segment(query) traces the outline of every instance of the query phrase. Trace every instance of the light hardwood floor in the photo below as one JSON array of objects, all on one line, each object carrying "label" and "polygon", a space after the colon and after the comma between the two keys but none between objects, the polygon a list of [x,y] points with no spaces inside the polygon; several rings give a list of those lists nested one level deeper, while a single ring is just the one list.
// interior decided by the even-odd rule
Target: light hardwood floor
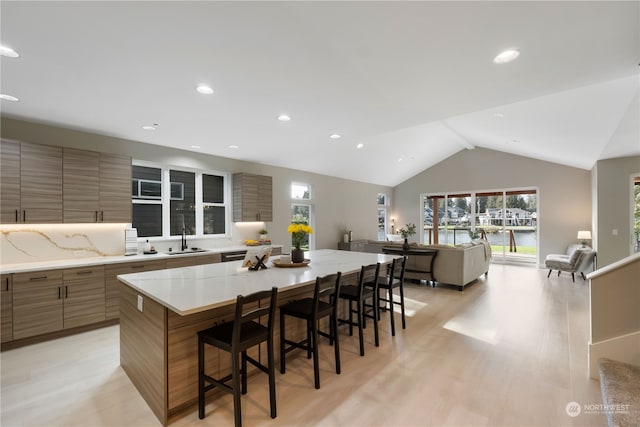
[{"label": "light hardwood floor", "polygon": [[[546,270],[497,264],[491,266],[489,278],[481,279],[461,292],[452,287],[430,287],[413,283],[405,284],[410,313],[406,330],[402,330],[398,315],[396,323],[397,337],[390,337],[388,314],[382,314],[380,348],[374,348],[372,327],[366,330],[366,356],[358,356],[358,340],[341,331],[342,375],[335,375],[332,348],[324,340],[321,346],[321,390],[314,389],[312,363],[301,353],[288,354],[286,375],[277,374],[278,418],[269,418],[267,375],[257,374],[249,378],[249,393],[242,398],[243,420],[246,426],[559,426],[603,426],[607,423],[603,414],[584,414],[571,418],[564,409],[572,400],[582,405],[602,403],[598,381],[589,380],[587,372],[588,311],[588,285],[579,278],[574,285],[568,275],[546,279]],[[1,353],[1,423],[2,427],[19,426],[160,426],[157,420],[119,366],[118,325]],[[231,395],[221,395],[207,401],[207,418],[200,421],[194,408],[174,418],[171,426],[233,426]]]}]

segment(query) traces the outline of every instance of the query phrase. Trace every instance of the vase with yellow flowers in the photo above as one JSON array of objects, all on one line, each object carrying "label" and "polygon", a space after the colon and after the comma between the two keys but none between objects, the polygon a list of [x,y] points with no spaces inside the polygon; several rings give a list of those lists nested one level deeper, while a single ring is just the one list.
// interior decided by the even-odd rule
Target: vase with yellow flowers
[{"label": "vase with yellow flowers", "polygon": [[308,225],[304,223],[291,223],[288,228],[288,232],[292,235],[292,242],[294,247],[291,252],[291,261],[294,263],[302,263],[304,260],[304,252],[300,247],[303,242],[308,235],[313,233],[313,229]]}]

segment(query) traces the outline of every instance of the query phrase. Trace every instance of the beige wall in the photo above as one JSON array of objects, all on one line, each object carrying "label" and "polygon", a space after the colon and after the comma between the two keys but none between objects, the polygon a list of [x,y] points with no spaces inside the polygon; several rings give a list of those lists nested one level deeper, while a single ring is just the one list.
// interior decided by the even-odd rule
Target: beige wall
[{"label": "beige wall", "polygon": [[[629,256],[632,252],[634,238],[631,220],[632,206],[632,176],[640,174],[640,155],[628,157],[602,160],[598,161],[594,168],[596,200],[594,205],[596,210],[594,214],[597,232],[595,238],[595,242],[598,253],[598,267],[602,267]],[[616,229],[618,234],[613,234]]]},{"label": "beige wall", "polygon": [[[392,194],[391,188],[300,171],[275,167],[147,144],[68,129],[21,121],[3,117],[0,129],[2,137],[44,144],[56,145],[97,151],[130,155],[134,159],[186,167],[231,172],[246,172],[273,176],[273,196],[274,222],[265,224],[273,243],[283,244],[285,253],[290,249],[290,237],[286,230],[290,219],[290,182],[304,182],[312,185],[314,197],[313,202],[316,220],[314,225],[316,248],[336,248],[343,226],[353,230],[355,238],[375,239],[377,235],[377,223],[376,202],[378,193]],[[234,225],[232,240],[240,240],[247,237],[244,225],[240,226]],[[257,224],[251,232],[257,232]]]},{"label": "beige wall", "polygon": [[590,171],[481,148],[470,150],[463,150],[397,186],[394,191],[394,214],[401,225],[409,222],[420,223],[420,205],[419,194],[441,192],[462,192],[519,188],[536,188],[539,193],[538,205],[539,225],[539,264],[543,262],[546,255],[550,253],[564,253],[568,244],[576,242],[577,230],[591,230],[591,184]]}]

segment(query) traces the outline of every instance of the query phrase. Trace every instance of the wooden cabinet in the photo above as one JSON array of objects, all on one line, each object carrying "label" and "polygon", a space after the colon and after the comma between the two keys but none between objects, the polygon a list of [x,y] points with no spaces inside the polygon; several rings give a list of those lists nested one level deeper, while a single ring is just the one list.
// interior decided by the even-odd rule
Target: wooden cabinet
[{"label": "wooden cabinet", "polygon": [[63,205],[64,209],[63,220],[67,223],[91,223],[99,221],[100,200],[99,187],[99,164],[100,154],[92,151],[64,148],[63,153]]},{"label": "wooden cabinet", "polygon": [[194,266],[196,265],[196,256],[180,256],[172,258],[166,260],[166,268],[168,269],[185,267]]},{"label": "wooden cabinet", "polygon": [[99,153],[90,151],[65,148],[63,152],[63,180],[64,222],[69,223],[120,222],[127,223],[131,222],[131,157]]},{"label": "wooden cabinet", "polygon": [[0,146],[0,223],[7,224],[19,222],[21,217],[20,194],[20,141],[15,141],[2,139]]},{"label": "wooden cabinet", "polygon": [[21,142],[20,147],[20,186],[21,222],[30,223],[61,223],[63,219],[62,178],[62,148],[31,143]]},{"label": "wooden cabinet", "polygon": [[0,342],[7,342],[13,340],[13,316],[12,312],[13,308],[12,299],[12,289],[13,291],[12,276],[9,274],[0,275],[0,311]]},{"label": "wooden cabinet", "polygon": [[131,182],[131,157],[119,155],[100,153],[99,180],[100,222],[121,223],[131,223],[132,219]]},{"label": "wooden cabinet", "polygon": [[67,269],[63,271],[63,327],[66,329],[96,323],[105,320],[105,266],[92,266],[90,267]]},{"label": "wooden cabinet", "polygon": [[220,263],[221,261],[221,256],[220,252],[215,254],[210,254],[197,256],[193,257],[195,260],[195,265],[202,265],[216,263]]},{"label": "wooden cabinet", "polygon": [[106,265],[105,270],[105,284],[106,288],[105,301],[106,319],[115,319],[119,318],[119,306],[120,300],[118,275],[125,274],[164,269],[166,268],[166,262],[163,258],[162,260],[153,260],[134,262],[122,264],[118,264]]},{"label": "wooden cabinet", "polygon": [[51,270],[28,273],[17,273],[13,275],[13,339],[20,339],[99,322],[105,320],[105,282],[103,266],[90,267],[61,270]]},{"label": "wooden cabinet", "polygon": [[13,275],[13,339],[19,339],[55,331],[63,329],[62,270],[49,270],[27,273],[18,273]]},{"label": "wooden cabinet", "polygon": [[57,147],[3,139],[0,151],[0,223],[91,223],[98,222],[131,223],[131,157],[69,148]]},{"label": "wooden cabinet", "polygon": [[272,178],[268,176],[257,175],[244,173],[238,173],[233,175],[233,219],[235,222],[252,221],[273,221],[272,208]]}]

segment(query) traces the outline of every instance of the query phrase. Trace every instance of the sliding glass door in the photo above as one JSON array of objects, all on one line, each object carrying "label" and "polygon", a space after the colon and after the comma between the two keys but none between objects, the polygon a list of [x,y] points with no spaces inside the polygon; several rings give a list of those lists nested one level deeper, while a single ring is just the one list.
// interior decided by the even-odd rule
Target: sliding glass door
[{"label": "sliding glass door", "polygon": [[439,244],[454,245],[468,242],[479,237],[489,241],[492,247],[494,259],[513,262],[536,263],[538,241],[537,225],[538,221],[537,204],[537,192],[534,188],[526,190],[508,190],[484,192],[445,194],[426,194],[422,196],[422,221],[423,227],[422,242],[426,244]]}]

